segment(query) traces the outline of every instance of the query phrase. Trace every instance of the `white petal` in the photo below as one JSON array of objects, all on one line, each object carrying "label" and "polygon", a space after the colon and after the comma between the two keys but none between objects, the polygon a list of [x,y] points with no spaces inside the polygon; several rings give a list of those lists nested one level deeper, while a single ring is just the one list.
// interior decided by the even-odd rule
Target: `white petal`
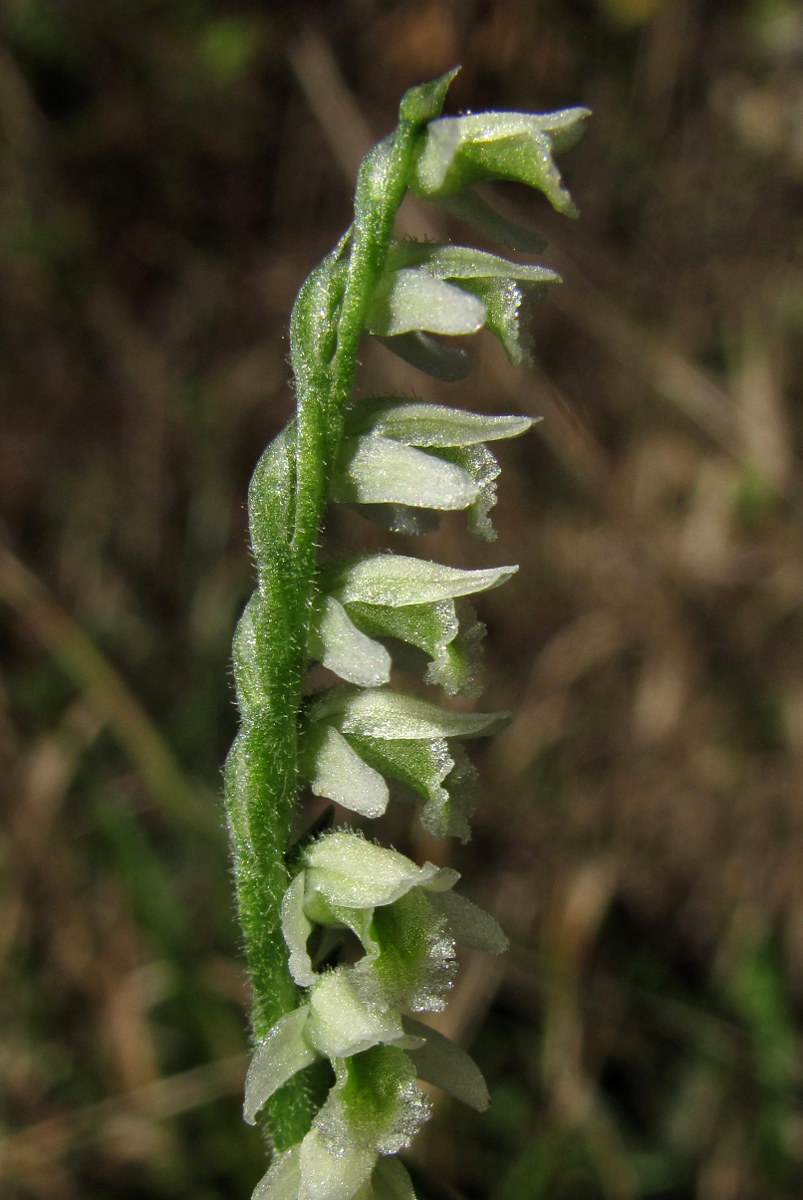
[{"label": "white petal", "polygon": [[447,511],[465,509],[476,499],[479,489],[467,472],[460,467],[410,446],[376,434],[344,439],[344,454],[348,456],[347,464],[333,484],[332,495],[333,500],[366,504],[384,503],[405,505],[415,508],[433,508]]},{"label": "white petal", "polygon": [[268,1171],[258,1184],[252,1195],[252,1200],[297,1200],[299,1195],[300,1177],[300,1145],[295,1145],[286,1152],[275,1155]]},{"label": "white petal", "polygon": [[368,765],[335,728],[327,726],[321,747],[316,756],[313,776],[310,782],[311,789],[315,795],[331,799],[350,810],[371,818],[377,817],[383,814],[387,806],[389,795],[388,787],[382,775]]},{"label": "white petal", "polygon": [[282,1016],[257,1047],[248,1070],[245,1083],[244,1118],[247,1123],[254,1124],[258,1113],[273,1093],[297,1072],[312,1063],[317,1056],[303,1035],[311,1012],[306,1005]]},{"label": "white petal", "polygon": [[349,431],[370,432],[413,446],[439,448],[467,446],[518,436],[532,427],[533,420],[527,417],[511,415],[493,415],[474,413],[434,403],[390,397],[359,401],[348,411],[347,422]]},{"label": "white petal", "polygon": [[336,673],[343,679],[363,687],[373,687],[389,681],[391,661],[390,654],[380,643],[362,633],[351,621],[341,603],[330,595],[325,600],[317,631],[321,645],[323,665]]},{"label": "white petal", "polygon": [[356,1144],[344,1148],[337,1154],[330,1152],[319,1130],[313,1126],[301,1143],[299,1155],[300,1175],[300,1185],[297,1195],[299,1200],[351,1200],[364,1182],[369,1178],[377,1157],[375,1150]]},{"label": "white petal", "polygon": [[379,285],[366,319],[366,327],[369,332],[384,337],[419,331],[449,335],[465,335],[475,333],[483,327],[486,311],[484,302],[469,292],[435,277],[433,273],[412,268],[403,268],[386,275]]},{"label": "white petal", "polygon": [[293,880],[285,893],[282,903],[282,933],[289,952],[289,970],[298,986],[309,986],[316,978],[307,950],[307,941],[313,927],[304,910],[305,872],[301,871]]},{"label": "white petal", "polygon": [[305,852],[307,886],[321,892],[331,904],[349,908],[370,908],[391,903],[417,885],[425,884],[438,875],[438,869],[430,862],[420,867],[395,850],[376,845],[357,834],[343,829],[324,836],[309,846]]},{"label": "white petal", "polygon": [[335,580],[332,591],[342,603],[358,602],[395,607],[442,601],[488,590],[504,584],[518,569],[515,565],[484,569],[464,570],[407,556],[384,553],[365,556],[352,560],[338,569],[334,566],[329,568]]},{"label": "white petal", "polygon": [[439,279],[452,280],[514,280],[532,283],[559,282],[560,278],[554,270],[541,265],[519,263],[498,255],[463,245],[424,243],[406,240],[392,243],[387,261],[396,269],[415,266]]},{"label": "white petal", "polygon": [[325,693],[308,711],[312,720],[336,720],[343,733],[389,740],[416,740],[437,737],[474,737],[495,734],[508,723],[508,713],[464,713],[442,708],[431,702],[386,688],[362,690],[345,686]]},{"label": "white petal", "polygon": [[308,1032],[309,1040],[319,1052],[330,1058],[343,1058],[350,1057],[381,1043],[406,1042],[398,1009],[379,1012],[370,1009],[361,1001],[350,980],[348,968],[342,968],[320,976],[310,992],[310,1018]]}]

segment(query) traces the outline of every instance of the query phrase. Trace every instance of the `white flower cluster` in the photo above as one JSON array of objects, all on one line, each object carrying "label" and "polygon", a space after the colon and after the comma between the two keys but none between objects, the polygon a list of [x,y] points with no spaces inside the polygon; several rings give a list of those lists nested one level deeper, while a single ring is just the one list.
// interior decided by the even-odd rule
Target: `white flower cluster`
[{"label": "white flower cluster", "polygon": [[[331,1061],[336,1081],[303,1141],[276,1157],[254,1195],[259,1200],[344,1200],[414,1196],[402,1165],[385,1160],[408,1143],[429,1115],[429,1105],[416,1080],[425,1079],[480,1110],[489,1102],[482,1075],[466,1052],[404,1013],[442,1010],[454,974],[456,941],[496,954],[505,948],[505,937],[492,917],[452,891],[458,873],[426,864],[421,868],[396,851],[378,846],[353,831],[337,830],[308,845],[283,903],[283,929],[294,979],[306,992],[306,1003],[281,1018],[256,1050],[247,1078],[244,1113],[251,1123],[279,1086],[320,1057]],[[350,930],[364,951],[356,963],[318,971],[309,953],[310,944],[334,930]]]}]

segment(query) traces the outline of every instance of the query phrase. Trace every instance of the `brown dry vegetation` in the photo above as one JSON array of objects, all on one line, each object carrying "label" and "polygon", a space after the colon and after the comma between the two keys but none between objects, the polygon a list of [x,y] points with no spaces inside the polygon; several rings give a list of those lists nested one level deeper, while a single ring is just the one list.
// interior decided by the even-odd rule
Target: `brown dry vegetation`
[{"label": "brown dry vegetation", "polygon": [[[505,190],[503,203],[550,237],[545,259],[565,276],[535,316],[536,369],[514,372],[492,344],[476,345],[470,383],[445,391],[366,345],[359,390],[406,390],[491,410],[544,415],[534,434],[504,449],[494,561],[522,563],[514,583],[486,597],[488,706],[514,710],[513,725],[479,756],[485,787],[474,843],[462,851],[425,841],[406,810],[388,822],[396,842],[455,865],[510,931],[514,949],[499,965],[468,958],[443,1025],[474,1049],[492,1084],[493,1109],[477,1121],[446,1105],[410,1155],[421,1198],[790,1200],[803,1192],[803,871],[803,404],[801,213],[803,194],[803,14],[793,0],[444,0],[364,0],[292,5],[206,0],[9,0],[0,13],[0,481],[0,640],[2,1024],[0,1028],[0,1193],[9,1200],[248,1196],[264,1162],[259,1137],[239,1123],[247,1009],[219,802],[219,769],[235,725],[227,668],[230,633],[251,583],[243,503],[252,464],[292,409],[284,333],[298,284],[347,224],[353,175],[363,149],[390,127],[403,88],[463,62],[450,107],[593,108],[594,121],[564,167],[583,218],[569,224],[532,197]],[[488,561],[452,520],[410,549],[464,566]],[[404,229],[465,237],[432,210],[410,206]],[[377,535],[339,515],[328,533],[334,547]]]}]

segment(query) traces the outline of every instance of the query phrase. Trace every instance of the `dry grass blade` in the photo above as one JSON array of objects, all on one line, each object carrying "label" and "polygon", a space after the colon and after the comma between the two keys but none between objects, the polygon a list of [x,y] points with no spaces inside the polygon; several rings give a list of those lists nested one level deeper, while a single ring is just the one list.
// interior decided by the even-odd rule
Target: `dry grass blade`
[{"label": "dry grass blade", "polygon": [[152,796],[177,825],[196,835],[201,832],[218,836],[219,824],[216,809],[200,787],[189,782],[164,740],[121,676],[82,629],[48,592],[42,583],[6,548],[0,546],[0,601],[10,608],[60,664],[81,690],[101,721],[107,724],[140,772]]}]

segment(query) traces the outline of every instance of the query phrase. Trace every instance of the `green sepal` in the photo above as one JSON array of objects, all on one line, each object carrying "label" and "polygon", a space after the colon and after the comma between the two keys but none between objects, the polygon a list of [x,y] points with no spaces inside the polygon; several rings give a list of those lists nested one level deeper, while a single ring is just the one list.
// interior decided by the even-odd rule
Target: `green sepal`
[{"label": "green sepal", "polygon": [[355,602],[371,606],[403,607],[442,601],[486,591],[502,585],[519,569],[515,566],[507,566],[473,569],[463,569],[409,556],[388,553],[358,555],[332,561],[321,566],[318,578],[322,591],[335,597],[348,608]]},{"label": "green sepal", "polygon": [[369,520],[392,533],[407,536],[419,536],[435,531],[439,524],[438,513],[433,509],[417,508],[401,504],[384,504],[359,504],[354,506],[356,511]]},{"label": "green sepal", "polygon": [[400,397],[389,396],[365,399],[349,406],[346,417],[346,432],[351,436],[372,433],[415,447],[430,449],[467,446],[519,436],[532,426],[533,422],[529,417],[472,413],[462,409]]},{"label": "green sepal", "polygon": [[460,218],[492,242],[498,242],[514,252],[533,254],[540,254],[547,246],[547,240],[535,231],[522,227],[502,215],[489,205],[481,195],[471,187],[441,199],[433,197],[447,210]]},{"label": "green sepal", "polygon": [[399,111],[400,120],[417,124],[428,122],[440,116],[448,89],[461,69],[457,66],[439,77],[408,89],[400,102]]},{"label": "green sepal", "polygon": [[471,367],[470,357],[463,348],[439,341],[424,333],[417,330],[409,333],[386,338],[377,336],[377,340],[398,357],[437,380],[444,382],[456,382],[463,379],[469,374]]},{"label": "green sepal", "polygon": [[495,918],[465,897],[452,891],[441,890],[433,898],[433,903],[446,918],[456,941],[461,944],[485,953],[494,954],[503,953],[508,947],[508,940]]},{"label": "green sepal", "polygon": [[248,601],[238,622],[234,635],[232,651],[237,704],[241,713],[245,716],[259,710],[264,701],[265,666],[263,661],[265,654],[264,630],[268,624],[267,604],[258,592],[254,592]]},{"label": "green sepal", "polygon": [[329,689],[312,700],[306,715],[309,721],[328,721],[338,726],[342,733],[389,740],[413,740],[430,738],[471,737],[490,736],[505,727],[509,720],[509,713],[465,713],[443,708],[427,700],[382,688],[364,690],[345,685]]},{"label": "green sepal", "polygon": [[413,740],[397,740],[362,738],[352,733],[348,740],[365,763],[370,765],[376,772],[403,784],[425,801],[419,816],[423,825],[434,837],[457,837],[464,843],[470,840],[470,819],[475,805],[477,772],[459,744],[447,742],[445,738]]},{"label": "green sepal", "polygon": [[470,1055],[448,1038],[421,1022],[411,1017],[403,1017],[402,1024],[405,1032],[419,1039],[419,1045],[407,1051],[415,1066],[419,1078],[442,1089],[455,1098],[480,1112],[488,1108],[490,1099],[483,1075]]}]

